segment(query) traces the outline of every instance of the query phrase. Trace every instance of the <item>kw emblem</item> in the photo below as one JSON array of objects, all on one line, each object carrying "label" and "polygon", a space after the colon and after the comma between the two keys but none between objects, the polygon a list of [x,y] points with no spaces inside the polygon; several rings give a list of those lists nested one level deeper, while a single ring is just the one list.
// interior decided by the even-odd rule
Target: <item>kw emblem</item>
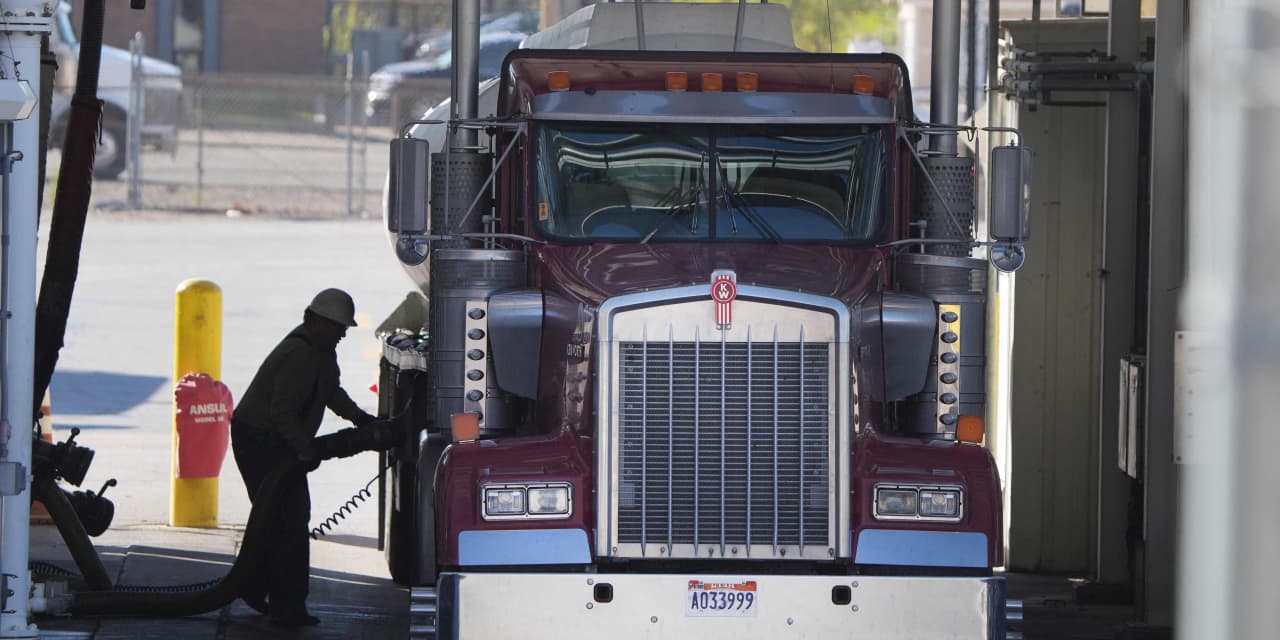
[{"label": "kw emblem", "polygon": [[715,304],[716,327],[721,330],[729,330],[732,323],[732,307],[737,295],[736,280],[736,274],[730,270],[717,270],[712,273],[711,296]]}]

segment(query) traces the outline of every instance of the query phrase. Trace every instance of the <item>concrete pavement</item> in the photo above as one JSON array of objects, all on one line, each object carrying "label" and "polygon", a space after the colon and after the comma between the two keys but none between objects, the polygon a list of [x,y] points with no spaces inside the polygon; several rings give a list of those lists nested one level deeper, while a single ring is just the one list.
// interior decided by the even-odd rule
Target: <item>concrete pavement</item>
[{"label": "concrete pavement", "polygon": [[[64,439],[72,426],[83,430],[77,441],[97,452],[83,487],[95,490],[109,477],[121,483],[106,494],[117,505],[113,528],[95,541],[117,584],[193,584],[225,573],[238,546],[250,506],[230,454],[225,460],[220,480],[218,529],[168,528],[172,415],[173,307],[175,287],[188,277],[212,280],[223,289],[223,379],[237,398],[248,384],[263,356],[301,320],[302,310],[317,291],[336,285],[356,298],[359,324],[338,348],[344,386],[367,411],[376,410],[376,396],[368,389],[376,380],[379,350],[371,328],[396,306],[411,286],[391,254],[378,221],[292,221],[163,214],[126,214],[95,211],[90,215],[66,340],[54,379],[52,407],[57,438]],[[389,582],[381,552],[376,550],[377,506],[372,501],[346,518],[332,535],[312,544],[312,609],[325,623],[296,633],[300,637],[403,637],[407,628],[407,592]],[[36,619],[48,637],[140,638],[179,637],[240,638],[277,637],[282,633],[240,602],[208,615],[182,620],[104,619],[100,620]],[[376,476],[376,453],[327,462],[311,478],[314,526]],[[32,558],[50,560],[72,570],[75,566],[52,527],[34,527]],[[321,428],[322,434],[347,425],[330,413]]]}]

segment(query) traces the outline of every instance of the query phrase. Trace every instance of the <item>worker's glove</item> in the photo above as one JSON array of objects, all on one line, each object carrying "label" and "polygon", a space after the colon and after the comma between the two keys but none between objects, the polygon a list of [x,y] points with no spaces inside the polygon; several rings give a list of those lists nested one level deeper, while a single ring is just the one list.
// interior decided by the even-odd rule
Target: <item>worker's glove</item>
[{"label": "worker's glove", "polygon": [[369,446],[376,450],[384,450],[395,446],[399,442],[394,429],[387,419],[376,420],[361,428],[364,433],[369,439]]},{"label": "worker's glove", "polygon": [[377,418],[370,414],[366,413],[361,417],[357,418],[351,422],[357,427],[364,427],[377,421]]},{"label": "worker's glove", "polygon": [[310,472],[315,470],[320,465],[321,459],[317,451],[313,446],[298,452],[297,457],[300,465],[305,472]]},{"label": "worker's glove", "polygon": [[361,429],[370,436],[373,449],[386,450],[405,442],[405,430],[401,424],[408,421],[402,414],[390,417],[376,420]]}]

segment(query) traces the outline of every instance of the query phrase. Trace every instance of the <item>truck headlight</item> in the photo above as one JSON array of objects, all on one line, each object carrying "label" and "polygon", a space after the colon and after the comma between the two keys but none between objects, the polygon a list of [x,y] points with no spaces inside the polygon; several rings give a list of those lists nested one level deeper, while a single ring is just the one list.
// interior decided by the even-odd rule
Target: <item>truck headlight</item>
[{"label": "truck headlight", "polygon": [[567,515],[569,511],[570,494],[568,485],[555,485],[557,486],[528,487],[529,513],[532,515]]},{"label": "truck headlight", "polygon": [[485,516],[515,516],[525,514],[525,490],[521,488],[486,488],[484,494]]},{"label": "truck headlight", "polygon": [[876,495],[876,515],[913,517],[917,514],[917,492],[912,489],[879,489]]},{"label": "truck headlight", "polygon": [[572,514],[572,486],[568,483],[558,482],[556,483],[508,483],[482,486],[482,515],[485,520],[533,519],[566,519]]},{"label": "truck headlight", "polygon": [[964,491],[962,487],[954,486],[913,485],[897,484],[882,484],[875,486],[874,497],[874,518],[881,520],[910,520],[956,522],[960,521],[963,515]]},{"label": "truck headlight", "polygon": [[960,492],[956,490],[921,490],[919,494],[919,515],[926,517],[937,517],[952,518],[959,517]]}]

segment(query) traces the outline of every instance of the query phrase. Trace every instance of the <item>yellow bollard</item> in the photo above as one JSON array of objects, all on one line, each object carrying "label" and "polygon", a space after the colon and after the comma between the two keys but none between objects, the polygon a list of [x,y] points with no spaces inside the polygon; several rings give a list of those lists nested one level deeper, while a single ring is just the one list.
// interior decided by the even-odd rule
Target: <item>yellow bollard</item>
[{"label": "yellow bollard", "polygon": [[[221,336],[222,302],[221,289],[212,282],[194,279],[181,282],[176,291],[174,385],[187,373],[205,373],[218,381],[221,377]],[[170,526],[195,527],[217,527],[218,478],[178,478],[176,473],[178,437],[177,432],[177,408],[175,403],[171,458],[171,491]]]}]

